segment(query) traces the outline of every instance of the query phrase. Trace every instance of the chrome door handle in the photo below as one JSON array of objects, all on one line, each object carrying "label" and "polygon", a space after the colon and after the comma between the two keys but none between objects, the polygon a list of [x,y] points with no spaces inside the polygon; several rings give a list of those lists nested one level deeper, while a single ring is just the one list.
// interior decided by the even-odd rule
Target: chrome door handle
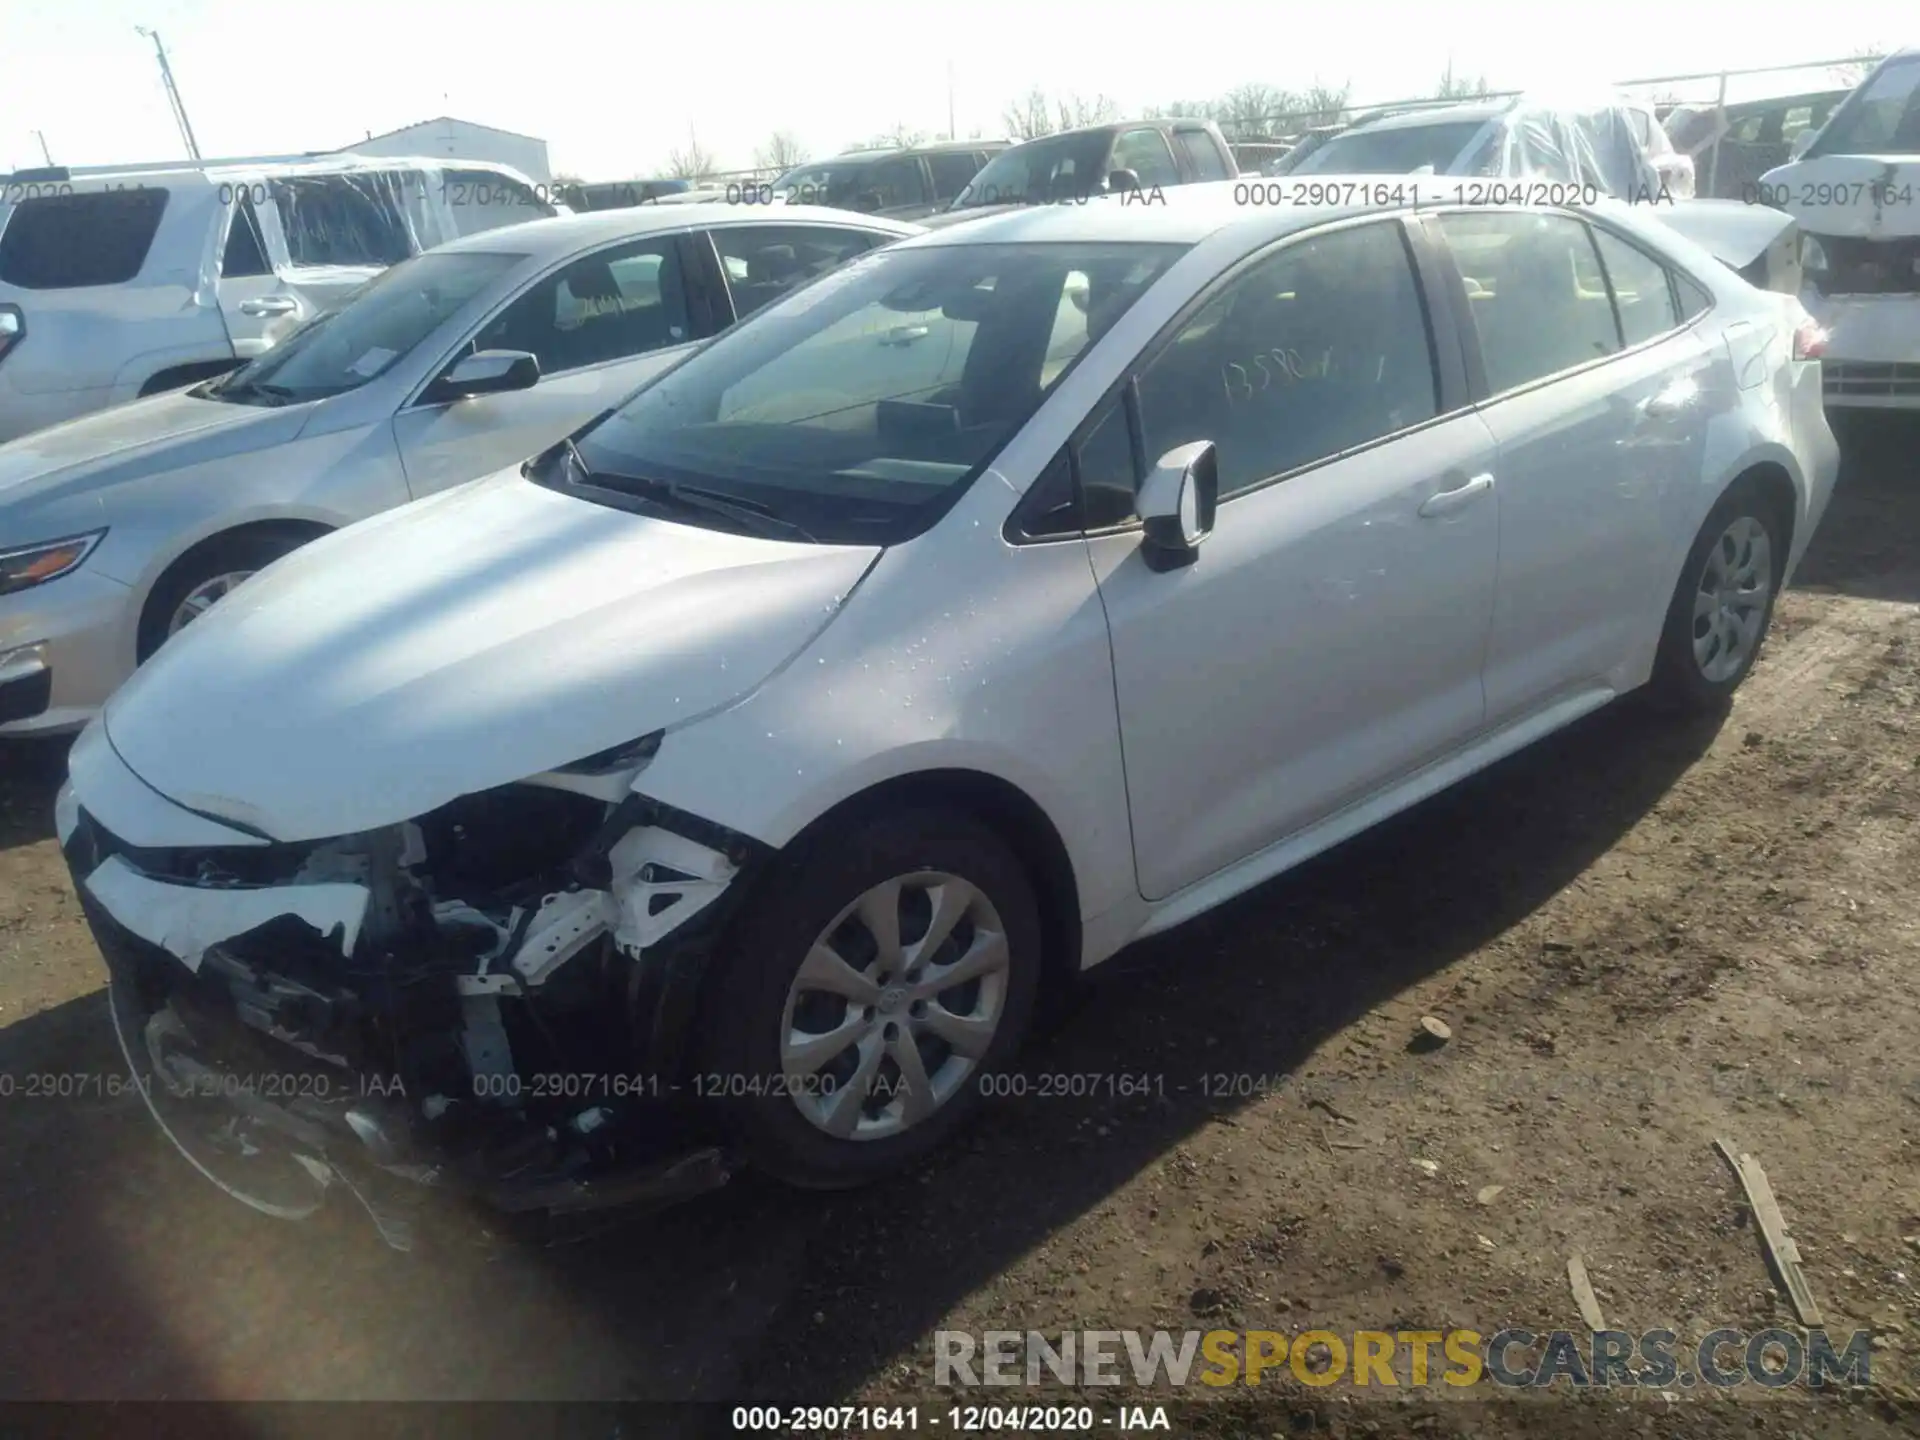
[{"label": "chrome door handle", "polygon": [[253,317],[266,317],[290,314],[298,309],[298,302],[291,298],[276,296],[269,296],[242,301],[239,307],[241,314]]},{"label": "chrome door handle", "polygon": [[930,327],[926,325],[899,326],[887,332],[881,339],[881,344],[888,346],[904,346],[925,337],[930,334]]},{"label": "chrome door handle", "polygon": [[1436,517],[1452,513],[1470,504],[1481,495],[1492,490],[1495,478],[1490,474],[1481,474],[1452,489],[1440,491],[1430,496],[1419,508],[1418,513],[1424,517]]}]

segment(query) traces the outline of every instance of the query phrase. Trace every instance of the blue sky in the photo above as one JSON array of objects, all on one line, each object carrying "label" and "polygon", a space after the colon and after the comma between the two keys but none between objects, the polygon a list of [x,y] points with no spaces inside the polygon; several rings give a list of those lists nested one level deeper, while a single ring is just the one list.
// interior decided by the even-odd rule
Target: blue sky
[{"label": "blue sky", "polygon": [[[1128,0],[969,0],[963,4],[905,0],[736,0],[696,7],[617,0],[336,0],[300,6],[224,0],[0,0],[0,168],[42,163],[34,130],[43,131],[56,162],[80,165],[163,160],[184,155],[141,24],[161,31],[203,153],[217,156],[330,148],[444,113],[546,138],[555,170],[609,179],[657,171],[690,131],[724,165],[744,167],[772,131],[789,129],[817,156],[904,124],[931,132],[947,128],[949,60],[958,130],[1000,134],[1007,104],[1033,87],[1111,97],[1125,109],[1222,93],[1250,80],[1292,88],[1351,82],[1355,101],[1424,95],[1448,61],[1503,88],[1584,84],[1700,70],[1818,61],[1915,38],[1911,5],[1841,1],[1816,7],[1617,1],[1603,5],[1552,6],[1484,3],[1351,3],[1336,7],[1228,3],[1152,10]],[[1813,89],[1832,81],[1815,73],[1776,82]]]}]

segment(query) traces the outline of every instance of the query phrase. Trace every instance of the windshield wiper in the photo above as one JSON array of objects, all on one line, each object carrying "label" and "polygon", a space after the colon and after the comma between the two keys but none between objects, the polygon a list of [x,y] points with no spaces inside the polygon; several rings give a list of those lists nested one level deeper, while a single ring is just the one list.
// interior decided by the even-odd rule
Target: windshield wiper
[{"label": "windshield wiper", "polygon": [[285,404],[293,402],[298,396],[291,388],[260,381],[228,381],[209,393],[211,398],[241,400],[250,397],[261,397],[275,404]]},{"label": "windshield wiper", "polygon": [[763,505],[707,489],[640,476],[610,472],[594,472],[587,467],[571,437],[561,443],[581,480],[626,493],[667,508],[720,516],[748,531],[766,538],[796,538],[811,543],[818,543],[810,532]]}]

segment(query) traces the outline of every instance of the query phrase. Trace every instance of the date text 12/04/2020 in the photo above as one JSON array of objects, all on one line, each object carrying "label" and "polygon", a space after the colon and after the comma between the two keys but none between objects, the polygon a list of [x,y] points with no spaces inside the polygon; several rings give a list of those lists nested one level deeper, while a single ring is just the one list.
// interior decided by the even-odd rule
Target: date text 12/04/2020
[{"label": "date text 12/04/2020", "polygon": [[[404,1095],[404,1089],[398,1077],[334,1074],[323,1072],[249,1073],[207,1071],[187,1076],[170,1076],[165,1083],[174,1094],[186,1098],[234,1098],[252,1096],[267,1099],[306,1099],[321,1100]],[[116,1098],[141,1092],[150,1082],[127,1071],[0,1073],[0,1101],[19,1099],[53,1099]]]}]

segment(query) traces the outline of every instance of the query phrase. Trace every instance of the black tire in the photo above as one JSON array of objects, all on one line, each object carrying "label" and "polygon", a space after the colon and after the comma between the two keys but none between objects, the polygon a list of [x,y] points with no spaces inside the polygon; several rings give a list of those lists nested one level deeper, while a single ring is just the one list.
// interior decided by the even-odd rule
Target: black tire
[{"label": "black tire", "polygon": [[[848,831],[825,834],[776,871],[736,927],[707,989],[698,1091],[710,1100],[749,1164],[790,1184],[816,1190],[862,1185],[906,1166],[940,1145],[971,1117],[984,1099],[984,1079],[1004,1070],[1024,1039],[1031,1021],[1041,966],[1042,929],[1031,883],[1013,853],[988,827],[960,812],[915,810],[869,820]],[[894,1134],[862,1139],[837,1138],[808,1117],[783,1076],[780,1048],[789,991],[814,943],[842,912],[883,881],[917,872],[939,872],[962,879],[985,897],[1008,941],[998,1027],[972,1070],[932,1113]],[[913,938],[913,899],[902,906],[901,939]],[[848,1067],[859,1051],[851,1048],[837,1058]],[[939,1041],[915,1040],[927,1046],[938,1061]],[[858,946],[846,945],[850,960],[859,961]],[[979,932],[955,928],[956,941]]]},{"label": "black tire", "polygon": [[[1647,697],[1660,708],[1681,713],[1712,713],[1724,710],[1763,649],[1787,556],[1786,524],[1777,504],[1752,482],[1737,482],[1715,504],[1690,549],[1664,623]],[[1709,676],[1695,655],[1695,601],[1707,579],[1710,557],[1732,528],[1744,520],[1760,526],[1768,539],[1767,578],[1764,602],[1758,608],[1758,632],[1740,662],[1729,673]]]},{"label": "black tire", "polygon": [[143,610],[137,640],[138,663],[145,663],[167,639],[171,620],[179,606],[198,588],[223,574],[256,572],[316,537],[292,533],[257,533],[230,536],[216,540],[187,555],[156,584]]}]

